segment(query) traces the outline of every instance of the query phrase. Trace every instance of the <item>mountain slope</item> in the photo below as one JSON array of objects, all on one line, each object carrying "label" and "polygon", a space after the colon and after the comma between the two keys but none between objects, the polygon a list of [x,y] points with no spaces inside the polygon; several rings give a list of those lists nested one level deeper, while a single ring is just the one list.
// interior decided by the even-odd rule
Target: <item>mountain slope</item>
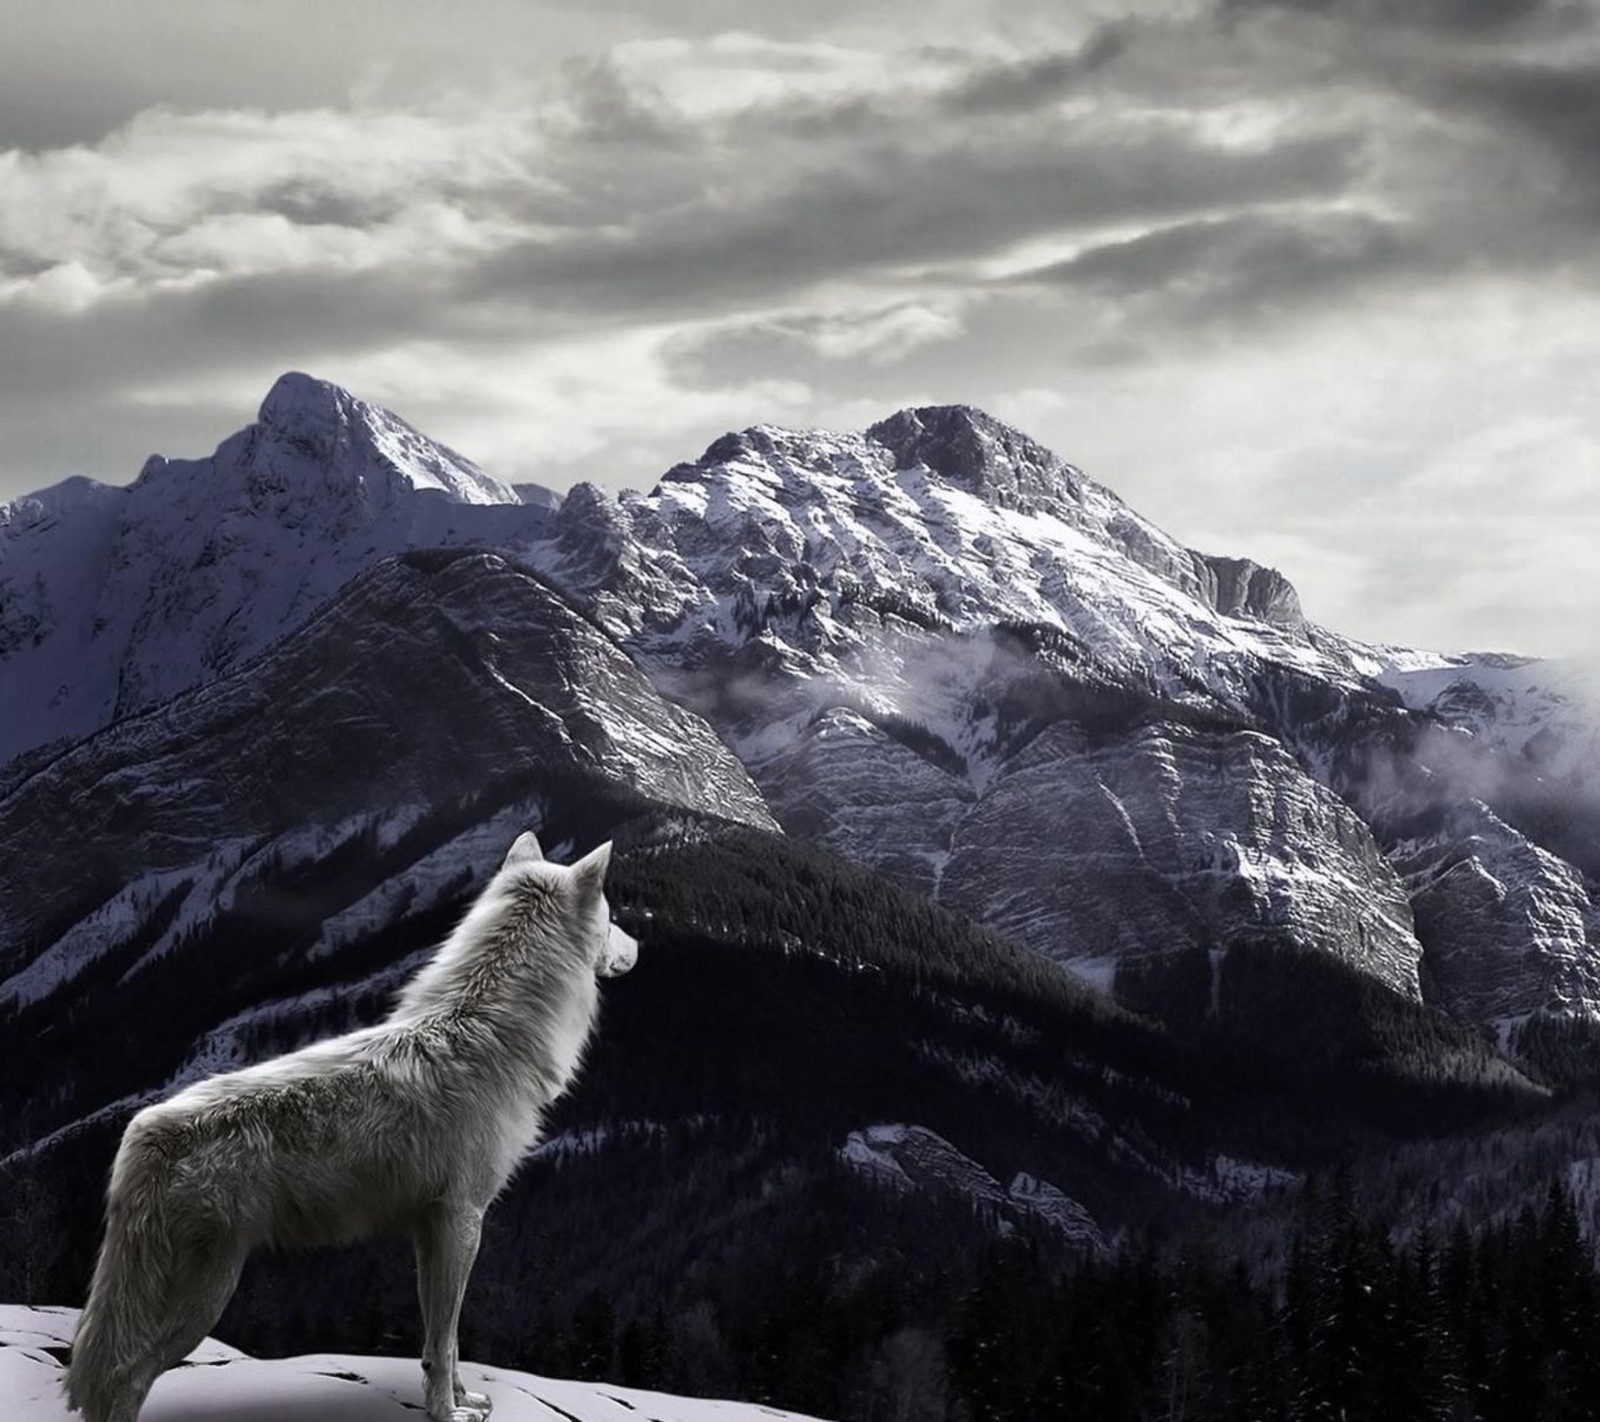
[{"label": "mountain slope", "polygon": [[[742,769],[699,718],[662,700],[621,652],[538,581],[492,553],[457,552],[403,554],[365,573],[299,631],[239,670],[86,739],[33,772],[0,801],[0,853],[31,871],[0,880],[0,1004],[48,1001],[80,973],[117,958],[125,975],[160,957],[205,920],[227,910],[267,871],[326,861],[339,847],[363,846],[370,858],[367,913],[382,916],[422,906],[461,870],[481,874],[475,847],[442,853],[456,833],[542,819],[541,806],[556,794],[627,794],[765,825],[773,823]],[[375,866],[387,861],[396,881],[385,898]]]},{"label": "mountain slope", "polygon": [[[1583,839],[1570,826],[1600,823],[1575,750],[1600,724],[1575,696],[1538,698],[1532,670],[1513,709],[1504,688],[1470,724],[1461,718],[1473,674],[1512,674],[1495,659],[1455,659],[1442,697],[1438,657],[1356,644],[1306,620],[1291,586],[1272,569],[1186,550],[1072,467],[978,411],[948,407],[905,411],[857,436],[757,428],[716,441],[697,462],[674,467],[649,494],[572,491],[550,534],[522,551],[626,645],[659,684],[703,713],[739,754],[785,826],[967,912],[1104,982],[1128,959],[1264,939],[1330,953],[1410,996],[1428,993],[1469,1020],[1493,1024],[1538,1013],[1600,1020],[1592,918],[1583,907]],[[1430,816],[1445,860],[1476,852],[1466,825],[1480,801],[1522,845],[1490,939],[1449,967],[1452,934],[1431,893],[1420,931],[1409,898],[1422,892],[1415,822]],[[1571,914],[1542,911],[1551,896],[1574,904]]]},{"label": "mountain slope", "polygon": [[[1527,1157],[1567,1169],[1569,1133],[1508,1050],[1593,1080],[1592,837],[1582,788],[1484,720],[1447,716],[1437,687],[1391,684],[1427,658],[1353,644],[1307,621],[1290,584],[1269,569],[1187,551],[1055,456],[974,410],[909,410],[857,436],[758,429],[727,437],[645,494],[576,489],[558,507],[493,501],[506,492],[341,393],[291,377],[260,426],[193,468],[159,465],[136,512],[129,493],[79,486],[6,534],[0,623],[18,627],[18,572],[71,549],[102,549],[130,609],[122,641],[68,616],[41,619],[0,665],[7,696],[71,644],[76,680],[4,775],[0,907],[0,1292],[79,1297],[116,1134],[136,1106],[181,1082],[370,1020],[457,918],[517,830],[532,823],[557,858],[615,838],[612,905],[645,945],[637,971],[606,986],[601,1038],[537,1157],[492,1214],[477,1276],[479,1354],[550,1372],[605,1363],[650,1386],[793,1401],[826,1415],[879,1415],[873,1379],[934,1325],[954,1343],[1005,1238],[1048,1280],[1149,1230],[1201,1228],[1253,1201],[1271,1222],[1276,1191],[1328,1164],[1497,1123]],[[405,1251],[378,1246],[253,1264],[221,1333],[257,1349],[406,1347],[414,1284]],[[1494,1190],[1406,1208],[1478,1219],[1529,1187],[1515,1169]],[[244,531],[203,558],[170,523],[173,507]],[[232,607],[251,635],[214,660],[195,649]],[[136,710],[89,691],[118,684],[161,696]]]},{"label": "mountain slope", "polygon": [[[601,833],[619,842],[608,890],[617,916],[643,943],[637,969],[604,985],[601,1028],[576,1087],[549,1116],[546,1141],[491,1211],[468,1305],[469,1349],[515,1367],[598,1376],[593,1357],[646,1386],[763,1398],[821,1413],[863,1415],[858,1359],[933,1301],[959,1298],[1004,1237],[1057,1268],[1148,1226],[1185,1227],[1281,1189],[1305,1171],[1393,1139],[1449,1130],[1538,1105],[1539,1095],[1468,1032],[1332,963],[1301,953],[1276,984],[1324,1003],[1365,986],[1393,1009],[1384,1033],[1358,1040],[1336,1010],[1293,1023],[1271,1040],[1218,1023],[1175,1034],[1111,1006],[1038,958],[917,897],[789,838],[656,806],[565,796],[544,831],[579,854]],[[0,1220],[0,1290],[27,1276],[41,1297],[77,1297],[92,1259],[98,1205],[118,1129],[145,1091],[166,1079],[273,1052],[371,1019],[471,895],[464,881],[431,908],[367,926],[330,953],[307,953],[270,908],[316,904],[342,882],[384,873],[382,857],[363,847],[267,874],[165,962],[116,985],[78,983],[70,1001],[4,1021],[0,1116],[29,1127],[30,1142],[0,1161],[16,1224]],[[414,1278],[404,1245],[378,1242],[334,1252],[257,1257],[217,1334],[255,1352],[412,1347]],[[28,1071],[75,1086],[66,1102],[29,1097]],[[1420,1042],[1432,1076],[1413,1070],[1405,1051]],[[1291,974],[1314,962],[1333,975],[1309,982]]]},{"label": "mountain slope", "polygon": [[109,487],[79,478],[0,508],[0,762],[47,742],[69,742],[231,669],[300,624],[364,566],[408,548],[471,543],[498,545],[542,527],[555,500],[532,494],[533,502],[385,412],[328,383],[293,373],[280,378],[263,402],[258,422],[224,441],[209,459],[151,459],[128,487]]},{"label": "mountain slope", "polygon": [[[1186,549],[1056,455],[982,413],[960,406],[905,410],[857,435],[756,428],[724,437],[646,492],[613,497],[588,486],[533,504],[385,413],[301,375],[283,378],[254,425],[197,463],[155,460],[129,491],[74,485],[10,507],[0,557],[0,697],[15,746],[35,746],[6,770],[13,784],[84,732],[243,665],[388,550],[420,544],[486,545],[544,579],[668,699],[696,711],[737,755],[779,823],[1002,929],[1103,984],[1144,961],[1264,942],[1320,952],[1511,1037],[1530,1015],[1600,1022],[1591,882],[1599,871],[1600,792],[1583,774],[1597,728],[1575,675],[1498,658],[1450,658],[1357,644],[1307,620],[1291,585],[1273,569]],[[1469,890],[1492,882],[1492,913]]]}]

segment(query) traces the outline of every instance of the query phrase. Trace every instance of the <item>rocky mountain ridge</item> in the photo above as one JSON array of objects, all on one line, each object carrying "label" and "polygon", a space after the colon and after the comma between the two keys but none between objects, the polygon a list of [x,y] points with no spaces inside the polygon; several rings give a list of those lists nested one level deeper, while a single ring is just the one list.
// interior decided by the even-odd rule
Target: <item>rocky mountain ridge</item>
[{"label": "rocky mountain ridge", "polygon": [[[47,762],[0,800],[0,852],[36,871],[0,881],[0,910],[8,924],[0,959],[0,1006],[19,1007],[45,1000],[100,963],[118,960],[123,978],[135,974],[232,909],[253,883],[360,843],[377,866],[393,854],[404,882],[390,886],[381,872],[364,900],[319,925],[325,951],[350,934],[350,913],[370,932],[461,888],[460,873],[479,881],[493,864],[479,843],[484,826],[538,823],[555,785],[576,796],[608,786],[664,806],[711,807],[727,819],[772,828],[763,800],[736,760],[694,714],[662,700],[622,652],[531,575],[494,554],[447,550],[405,554],[361,574],[305,625],[240,670],[116,723]],[[68,846],[54,862],[38,852],[40,843]]]},{"label": "rocky mountain ridge", "polygon": [[[1530,802],[1594,809],[1581,768],[1597,724],[1570,668],[1361,645],[1306,620],[1292,586],[1275,570],[1186,550],[1075,468],[978,411],[952,407],[903,412],[857,436],[757,429],[725,437],[643,494],[576,490],[558,515],[556,535],[523,551],[679,698],[705,715],[744,761],[785,827],[923,890],[1103,982],[1129,957],[1225,952],[1229,942],[1267,938],[1331,952],[1401,991],[1497,1026],[1537,1011],[1594,1018],[1593,941],[1585,866],[1569,867]],[[1473,862],[1510,854],[1496,929],[1481,934],[1473,987],[1460,983],[1454,925],[1479,907],[1455,901],[1457,883],[1430,884],[1422,929],[1409,906],[1419,819],[1431,819],[1436,852]],[[1498,840],[1451,830],[1450,808],[1496,818]],[[1572,906],[1564,916],[1535,909],[1553,897]],[[1444,971],[1423,970],[1430,949]]]},{"label": "rocky mountain ridge", "polygon": [[[128,739],[117,726],[176,736],[176,747],[106,780],[127,817],[141,804],[187,806],[199,783],[188,771],[207,687],[255,675],[263,653],[312,623],[346,581],[406,548],[489,547],[566,609],[563,637],[600,641],[643,673],[627,696],[657,699],[657,730],[613,714],[604,682],[587,706],[598,734],[659,776],[696,736],[659,718],[690,713],[737,755],[685,797],[694,808],[756,821],[763,817],[965,912],[1109,987],[1126,967],[1206,962],[1212,979],[1231,945],[1268,942],[1329,953],[1397,991],[1510,1033],[1531,1014],[1600,1019],[1593,902],[1582,827],[1597,819],[1583,768],[1596,728],[1569,669],[1363,646],[1306,620],[1290,583],[1270,568],[1187,550],[1091,479],[1020,433],[966,406],[905,410],[856,435],[755,428],[723,437],[643,494],[578,487],[564,499],[529,497],[335,386],[290,374],[270,392],[259,421],[201,461],[152,460],[128,490],[72,483],[0,513],[0,705],[16,751],[0,823],[24,834],[42,785]],[[366,695],[329,650],[302,734],[311,745]],[[549,722],[547,674],[499,688],[496,657],[483,655],[473,695],[522,697],[530,722]],[[76,908],[45,893],[27,923],[74,930]],[[172,865],[151,863],[133,898],[155,904]],[[404,720],[427,680],[419,671],[383,715]],[[16,972],[50,947],[30,939],[4,949]],[[196,809],[213,834],[244,801],[218,789],[230,810]],[[563,757],[590,753],[567,725]],[[436,659],[439,647],[418,646],[392,655]]]}]

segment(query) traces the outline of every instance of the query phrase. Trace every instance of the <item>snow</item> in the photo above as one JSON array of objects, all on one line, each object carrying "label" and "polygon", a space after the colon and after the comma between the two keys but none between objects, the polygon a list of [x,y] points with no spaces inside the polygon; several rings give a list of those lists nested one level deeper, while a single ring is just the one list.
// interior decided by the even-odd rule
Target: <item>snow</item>
[{"label": "snow", "polygon": [[[509,804],[412,862],[405,870],[325,920],[317,943],[309,950],[312,958],[324,957],[397,921],[402,915],[420,912],[435,906],[450,893],[478,889],[509,843],[524,829],[538,830],[544,819],[543,801],[537,796]],[[464,870],[472,875],[465,888],[458,883]],[[390,835],[386,820],[380,838]]]},{"label": "snow", "polygon": [[1600,748],[1600,665],[1585,659],[1532,660],[1493,654],[1441,655],[1384,647],[1373,675],[1398,693],[1409,708],[1431,711],[1449,725],[1470,731],[1474,737],[1500,750],[1535,760],[1546,773],[1581,785],[1593,771]]},{"label": "snow", "polygon": [[[391,415],[331,385],[291,372],[266,397],[259,421],[201,460],[153,459],[130,489],[73,480],[0,509],[0,754],[59,736],[73,737],[233,670],[315,612],[347,579],[387,553],[423,545],[472,543],[514,552],[614,637],[670,700],[701,709],[766,789],[796,743],[861,732],[865,718],[814,722],[817,709],[841,701],[923,724],[960,757],[921,787],[938,832],[896,851],[923,887],[960,897],[965,805],[987,803],[1002,774],[999,717],[984,695],[1001,660],[994,624],[1019,621],[1054,627],[1085,678],[1259,719],[1264,668],[1290,666],[1332,687],[1384,686],[1456,730],[1442,741],[1492,745],[1578,783],[1600,753],[1593,667],[1360,645],[1299,620],[1291,590],[1270,620],[1218,610],[1237,603],[1239,560],[1208,559],[1182,546],[1077,470],[975,410],[907,410],[865,433],[802,432],[764,425],[727,437],[645,493],[578,490],[560,507],[499,481]],[[1264,926],[1300,925],[1370,900],[1373,915],[1357,925],[1386,981],[1415,994],[1412,932],[1401,895],[1372,897],[1365,854],[1304,856],[1305,837],[1263,834],[1253,843],[1207,845],[1196,835],[1181,885],[1211,899],[1233,887]],[[0,990],[0,1002],[38,1000],[98,953],[137,932],[163,885],[144,880],[86,919]],[[1532,940],[1566,954],[1586,945],[1594,908],[1580,884],[1540,862],[1515,908],[1532,923]],[[649,790],[640,767],[677,757],[673,733],[631,722],[606,745],[603,763]],[[328,927],[324,950],[391,920],[428,887],[395,880]],[[718,710],[691,675],[743,646],[757,672],[719,684],[720,692],[768,698],[759,715]],[[247,865],[202,871],[153,957],[230,892]],[[1308,781],[1282,803],[1330,827],[1332,842],[1367,842]],[[1134,820],[1107,786],[1127,839],[1105,851],[1115,861],[1146,850],[1157,828]],[[1142,746],[1149,773],[1170,771],[1162,796],[1177,806],[1180,776],[1165,746]],[[1276,738],[1257,755],[1260,784],[1290,784]],[[491,668],[507,693],[538,715],[537,687]],[[1334,775],[1325,749],[1295,747],[1324,788]],[[1115,965],[1094,957],[1072,970],[1103,989]],[[415,806],[398,809],[384,836],[401,834]],[[1030,924],[1014,913],[1006,928],[1027,938]],[[149,788],[127,784],[130,807]]]},{"label": "snow", "polygon": [[47,998],[112,948],[130,939],[151,911],[190,875],[188,870],[149,874],[123,887],[116,895],[73,925],[33,961],[0,983],[0,1007],[20,1008]]},{"label": "snow", "polygon": [[[75,737],[229,669],[300,623],[364,566],[402,548],[470,542],[514,551],[571,593],[656,673],[696,663],[687,650],[699,639],[765,642],[797,671],[877,692],[891,705],[915,689],[884,656],[886,635],[855,627],[845,605],[885,595],[968,633],[1001,621],[1043,622],[1080,638],[1110,673],[1133,676],[1184,700],[1241,698],[1253,663],[1280,662],[1345,686],[1382,672],[1387,678],[1448,675],[1443,660],[1218,612],[1207,603],[1193,554],[1080,473],[976,412],[965,412],[989,466],[963,484],[919,463],[897,468],[893,451],[871,433],[795,432],[765,425],[728,438],[645,493],[589,494],[567,508],[591,517],[601,559],[616,558],[620,584],[557,536],[549,502],[537,504],[388,413],[322,381],[291,372],[268,393],[259,421],[201,460],[153,459],[131,489],[72,482],[0,509],[0,726],[0,757],[55,736]],[[798,591],[815,600],[804,629],[740,627],[735,607]],[[977,727],[936,726],[959,751],[971,749]],[[1026,490],[1019,502],[982,486],[990,477]],[[950,412],[920,411],[894,417],[920,428]],[[968,758],[975,782],[991,769],[977,754]]]},{"label": "snow", "polygon": [[1512,1044],[1516,1034],[1528,1021],[1530,1014],[1519,1013],[1493,1018],[1489,1024],[1494,1032],[1498,1048],[1501,1054],[1507,1056],[1511,1054]]},{"label": "snow", "polygon": [[897,1192],[936,1191],[956,1193],[989,1216],[1001,1234],[1011,1234],[1019,1223],[1029,1220],[1041,1223],[1072,1244],[1099,1252],[1107,1248],[1105,1239],[1090,1212],[1052,1183],[1024,1172],[1016,1173],[1009,1187],[943,1137],[925,1127],[906,1123],[879,1123],[850,1132],[838,1153],[842,1161],[858,1172]]},{"label": "snow", "polygon": [[86,736],[114,719],[148,708],[239,665],[306,620],[352,577],[383,557],[411,548],[468,543],[515,547],[548,529],[551,501],[533,502],[390,414],[324,382],[290,373],[268,392],[258,423],[226,439],[208,459],[151,458],[134,484],[118,487],[74,479],[0,508],[0,763],[32,747]]},{"label": "snow", "polygon": [[1600,1158],[1591,1157],[1570,1162],[1567,1174],[1567,1183],[1580,1219],[1595,1220],[1600,1213]]},{"label": "snow", "polygon": [[[341,1422],[381,1422],[421,1416],[422,1377],[418,1359],[321,1354],[261,1361],[208,1338],[182,1365],[158,1378],[139,1422],[299,1422],[313,1418],[337,1418]],[[761,1419],[818,1422],[804,1415],[752,1403],[681,1397],[605,1384],[542,1378],[512,1370],[462,1362],[462,1382],[492,1398],[494,1422],[618,1422],[628,1416],[660,1422],[757,1422]],[[0,1304],[0,1397],[5,1400],[4,1422],[73,1422],[61,1390],[62,1364],[47,1350],[67,1347],[76,1325],[77,1310]]]},{"label": "snow", "polygon": [[[590,550],[574,553],[565,537],[529,545],[525,557],[602,620],[661,684],[716,655],[706,644],[759,644],[767,663],[789,672],[766,683],[775,696],[787,688],[797,704],[718,727],[755,774],[806,728],[804,696],[840,698],[896,711],[928,726],[965,758],[967,783],[981,796],[994,774],[994,719],[976,714],[988,629],[1003,621],[1059,628],[1082,648],[1095,675],[1161,690],[1178,701],[1247,710],[1264,662],[1290,666],[1340,687],[1358,687],[1383,658],[1304,624],[1222,613],[1207,601],[1207,562],[1134,514],[1110,491],[977,412],[908,411],[863,434],[803,432],[763,426],[721,439],[694,464],[678,466],[649,493],[593,494],[583,511]],[[978,466],[946,474],[896,453],[879,433],[968,420],[983,453]],[[917,618],[959,634],[949,643],[915,625]],[[957,648],[973,666],[954,668]]]},{"label": "snow", "polygon": [[1066,959],[1062,960],[1061,966],[1078,979],[1098,992],[1108,997],[1114,996],[1115,980],[1120,959],[1117,953],[1097,956]]},{"label": "snow", "polygon": [[907,1191],[914,1189],[914,1184],[904,1168],[889,1151],[888,1147],[903,1143],[909,1130],[905,1125],[879,1125],[849,1133],[840,1153],[841,1159],[857,1170],[897,1189]]}]

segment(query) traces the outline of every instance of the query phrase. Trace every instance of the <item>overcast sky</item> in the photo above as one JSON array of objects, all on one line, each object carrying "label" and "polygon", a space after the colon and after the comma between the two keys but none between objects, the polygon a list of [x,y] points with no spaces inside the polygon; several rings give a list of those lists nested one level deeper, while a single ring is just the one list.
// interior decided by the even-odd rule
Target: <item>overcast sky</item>
[{"label": "overcast sky", "polygon": [[126,482],[150,452],[197,455],[249,420],[276,374],[293,367],[342,382],[509,479],[641,487],[727,429],[761,422],[856,429],[910,403],[970,402],[1025,428],[1189,544],[1281,567],[1316,620],[1358,636],[1436,647],[1593,651],[1600,543],[1600,32],[1596,0],[1216,0],[1102,7],[1021,0],[745,0],[367,0],[59,0],[0,13],[0,499],[79,473]]}]

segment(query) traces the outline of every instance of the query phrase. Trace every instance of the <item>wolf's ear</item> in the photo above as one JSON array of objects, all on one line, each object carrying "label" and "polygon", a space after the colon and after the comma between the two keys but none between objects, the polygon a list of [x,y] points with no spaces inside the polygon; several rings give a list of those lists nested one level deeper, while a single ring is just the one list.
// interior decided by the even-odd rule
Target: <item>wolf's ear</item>
[{"label": "wolf's ear", "polygon": [[502,867],[507,867],[516,863],[540,861],[544,859],[543,852],[533,831],[525,831],[517,837],[508,851]]},{"label": "wolf's ear", "polygon": [[605,877],[609,867],[612,853],[612,842],[608,841],[571,866],[571,872],[581,894],[586,897],[598,897],[602,891]]}]

